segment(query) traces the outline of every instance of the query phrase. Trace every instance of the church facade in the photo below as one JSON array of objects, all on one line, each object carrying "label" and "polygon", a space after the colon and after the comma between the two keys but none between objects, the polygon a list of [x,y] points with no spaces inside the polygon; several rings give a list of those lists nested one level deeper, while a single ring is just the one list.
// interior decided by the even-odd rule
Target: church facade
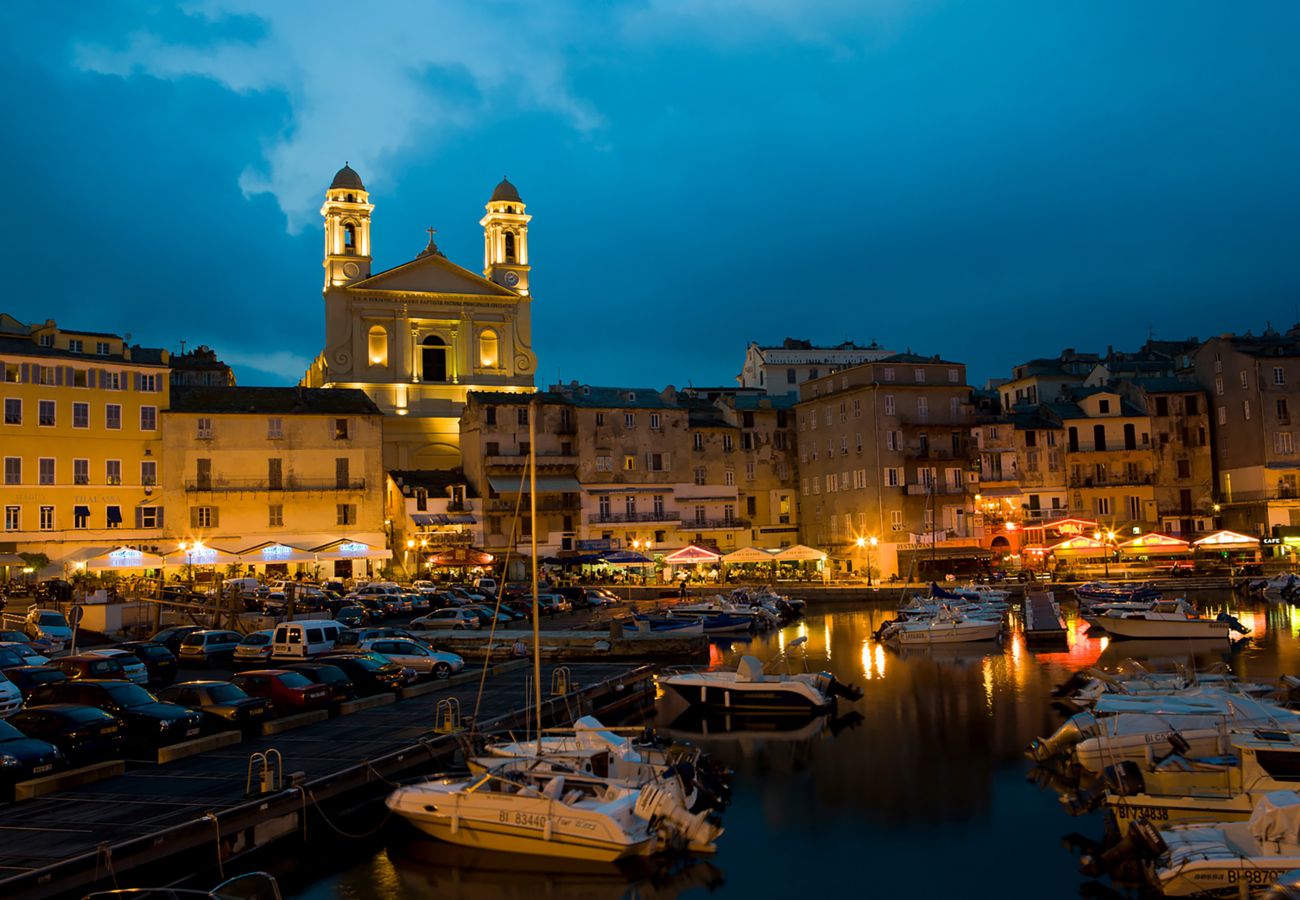
[{"label": "church facade", "polygon": [[306,387],[357,388],[366,392],[383,412],[383,462],[386,469],[448,469],[461,465],[459,420],[469,391],[533,392],[537,361],[532,346],[528,215],[516,187],[504,178],[493,192],[480,223],[484,231],[484,267],[481,275],[449,261],[438,249],[431,230],[428,245],[416,258],[390,269],[372,274],[371,219],[374,207],[359,175],[345,164],[328,188],[323,208],[325,341],[323,350],[300,382]]}]

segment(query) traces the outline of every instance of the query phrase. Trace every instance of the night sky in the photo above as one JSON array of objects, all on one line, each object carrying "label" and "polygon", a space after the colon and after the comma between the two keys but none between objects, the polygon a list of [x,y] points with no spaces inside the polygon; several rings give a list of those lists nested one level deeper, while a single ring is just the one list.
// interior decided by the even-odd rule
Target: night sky
[{"label": "night sky", "polygon": [[1136,347],[1143,340],[1290,326],[1300,300],[1300,3],[926,1],[922,0],[648,0],[638,3],[266,2],[215,0],[176,7],[141,3],[8,3],[0,45],[4,85],[7,295],[0,311],[85,329],[126,332],[148,346],[207,343],[236,368],[241,384],[293,384],[322,345],[320,201],[333,173],[348,159],[371,191],[376,271],[403,263],[422,250],[430,224],[448,258],[479,271],[483,204],[504,173],[518,186],[530,211],[538,385],[557,379],[642,386],[732,384],[749,340],[872,341],[967,362],[976,382],[1062,348]]}]

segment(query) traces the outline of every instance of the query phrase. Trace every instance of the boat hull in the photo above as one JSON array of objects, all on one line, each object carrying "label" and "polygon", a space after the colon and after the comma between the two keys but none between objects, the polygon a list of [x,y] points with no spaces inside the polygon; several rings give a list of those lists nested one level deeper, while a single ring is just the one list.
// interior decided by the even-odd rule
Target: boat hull
[{"label": "boat hull", "polygon": [[829,698],[819,701],[805,693],[768,686],[756,686],[752,688],[693,683],[682,684],[669,679],[663,683],[689,704],[721,712],[762,713],[799,715],[829,710],[835,701]]},{"label": "boat hull", "polygon": [[1230,629],[1228,624],[1209,620],[1153,620],[1124,617],[1097,616],[1085,617],[1086,621],[1099,626],[1114,638],[1149,639],[1217,639],[1228,640]]},{"label": "boat hull", "polygon": [[628,857],[648,855],[654,850],[654,841],[649,838],[634,844],[619,844],[566,834],[562,840],[553,838],[548,840],[540,833],[527,833],[488,822],[476,821],[469,825],[463,821],[455,826],[449,818],[419,818],[406,814],[401,814],[409,823],[425,834],[442,841],[464,847],[484,850],[598,862],[611,862]]},{"label": "boat hull", "polygon": [[934,622],[923,628],[901,628],[892,637],[900,646],[913,646],[939,644],[955,644],[995,640],[1002,631],[1001,620],[977,621],[968,620],[963,623],[954,623]]},{"label": "boat hull", "polygon": [[1155,880],[1164,896],[1194,896],[1210,894],[1232,894],[1242,890],[1265,889],[1287,873],[1300,867],[1300,856],[1187,860],[1175,867],[1155,869]]},{"label": "boat hull", "polygon": [[1142,794],[1120,797],[1109,795],[1106,801],[1121,837],[1126,836],[1133,822],[1143,818],[1160,829],[1170,825],[1248,821],[1258,798],[1244,793],[1231,796],[1216,797],[1172,796]]}]

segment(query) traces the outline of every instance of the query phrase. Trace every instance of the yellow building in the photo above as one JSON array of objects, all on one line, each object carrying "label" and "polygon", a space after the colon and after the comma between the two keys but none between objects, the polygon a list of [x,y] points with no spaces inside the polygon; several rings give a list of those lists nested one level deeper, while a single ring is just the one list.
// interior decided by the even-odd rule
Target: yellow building
[{"label": "yellow building", "polygon": [[0,366],[3,370],[3,418],[0,422],[0,453],[5,467],[0,502],[4,517],[0,552],[42,553],[70,572],[75,564],[117,546],[153,547],[160,544],[166,523],[158,487],[162,439],[160,413],[169,403],[168,352],[129,345],[118,335],[62,329],[53,321],[28,326],[7,315],[0,315]]},{"label": "yellow building", "polygon": [[505,179],[495,188],[480,224],[484,230],[485,258],[482,276],[447,260],[430,235],[427,247],[410,261],[372,276],[371,214],[375,208],[359,175],[347,165],[334,176],[321,211],[325,224],[325,348],[302,379],[304,387],[363,389],[384,413],[384,463],[388,469],[451,469],[460,465],[459,418],[469,391],[531,392],[537,363],[532,348],[528,225],[531,219],[514,185]]},{"label": "yellow building", "polygon": [[379,568],[390,554],[386,548],[381,414],[365,393],[357,390],[317,390],[301,388],[189,387],[172,387],[171,404],[163,419],[164,497],[171,547],[196,543],[244,556],[243,564],[258,572],[304,571],[323,577],[349,577]]}]

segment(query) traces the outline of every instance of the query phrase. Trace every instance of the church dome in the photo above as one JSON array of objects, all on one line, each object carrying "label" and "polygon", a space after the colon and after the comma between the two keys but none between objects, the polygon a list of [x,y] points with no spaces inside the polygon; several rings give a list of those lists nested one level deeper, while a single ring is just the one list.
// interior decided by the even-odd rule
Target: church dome
[{"label": "church dome", "polygon": [[342,189],[365,190],[364,184],[357,172],[352,169],[345,162],[345,166],[337,172],[330,187],[332,189]]},{"label": "church dome", "polygon": [[491,197],[489,202],[523,202],[515,186],[509,182],[507,178],[503,177],[502,181],[497,185]]}]

